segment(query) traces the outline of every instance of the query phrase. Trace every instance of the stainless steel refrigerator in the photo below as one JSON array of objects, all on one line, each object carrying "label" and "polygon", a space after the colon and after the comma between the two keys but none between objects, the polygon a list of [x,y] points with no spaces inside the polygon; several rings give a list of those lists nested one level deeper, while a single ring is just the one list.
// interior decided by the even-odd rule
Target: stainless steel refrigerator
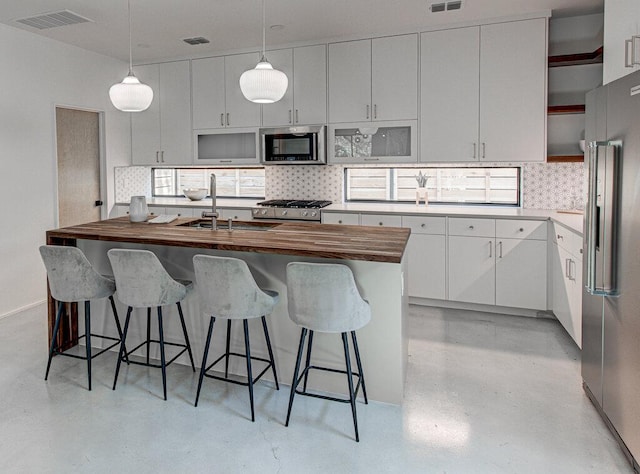
[{"label": "stainless steel refrigerator", "polygon": [[583,281],[585,285],[582,302],[583,320],[582,376],[584,389],[617,439],[637,471],[640,460],[640,71],[587,93],[585,139],[589,147],[585,162],[588,172],[588,193],[585,214],[583,250],[587,263],[584,267]]}]

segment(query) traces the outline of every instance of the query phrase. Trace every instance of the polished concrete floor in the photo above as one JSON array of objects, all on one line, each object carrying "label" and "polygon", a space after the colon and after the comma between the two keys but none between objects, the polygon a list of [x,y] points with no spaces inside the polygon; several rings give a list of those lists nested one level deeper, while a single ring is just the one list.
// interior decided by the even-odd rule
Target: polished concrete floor
[{"label": "polished concrete floor", "polygon": [[116,392],[111,390],[116,354],[106,354],[95,360],[92,392],[87,391],[84,362],[59,357],[54,360],[48,383],[43,380],[46,358],[46,315],[43,307],[0,320],[0,473],[134,472],[139,473],[594,473],[626,473],[633,472],[581,388],[579,352],[556,321],[427,308],[412,307],[408,327],[410,353],[405,405],[400,407],[377,403],[358,404],[361,443],[354,442],[349,406],[305,397],[296,398],[290,427],[284,428],[289,389],[285,386],[278,392],[264,382],[256,387],[256,423],[250,423],[246,388],[207,379],[198,408],[193,406],[197,377],[185,366],[171,366],[168,370],[168,401],[162,401],[160,371],[137,366],[125,368]]}]

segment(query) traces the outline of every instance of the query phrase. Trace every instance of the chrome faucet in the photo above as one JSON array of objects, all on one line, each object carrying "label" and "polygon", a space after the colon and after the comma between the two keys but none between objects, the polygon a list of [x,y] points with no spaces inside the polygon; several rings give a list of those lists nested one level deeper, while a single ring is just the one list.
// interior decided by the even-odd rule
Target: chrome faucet
[{"label": "chrome faucet", "polygon": [[212,230],[217,230],[217,219],[219,216],[217,211],[216,200],[216,195],[217,191],[216,186],[216,177],[214,173],[211,173],[210,178],[210,193],[212,201],[212,208],[211,212],[203,211],[201,216],[204,218],[211,218],[212,222]]}]

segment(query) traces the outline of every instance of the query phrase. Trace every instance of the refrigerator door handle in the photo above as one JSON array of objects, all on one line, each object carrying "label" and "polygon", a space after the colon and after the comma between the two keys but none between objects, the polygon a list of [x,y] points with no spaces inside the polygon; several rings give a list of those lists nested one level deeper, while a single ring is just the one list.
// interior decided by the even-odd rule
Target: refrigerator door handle
[{"label": "refrigerator door handle", "polygon": [[618,167],[618,157],[623,142],[617,141],[607,141],[603,142],[590,142],[589,147],[589,181],[587,214],[586,219],[587,275],[586,288],[589,293],[594,295],[613,296],[617,294],[616,281],[616,227]]}]

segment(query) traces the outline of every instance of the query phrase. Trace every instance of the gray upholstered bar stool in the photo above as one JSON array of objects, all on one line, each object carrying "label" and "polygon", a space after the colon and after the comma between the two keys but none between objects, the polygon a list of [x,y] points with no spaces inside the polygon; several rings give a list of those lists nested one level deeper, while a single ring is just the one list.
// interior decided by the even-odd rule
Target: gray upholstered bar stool
[{"label": "gray upholstered bar stool", "polygon": [[[248,386],[251,410],[251,420],[255,422],[253,386],[271,367],[277,391],[279,387],[274,359],[265,316],[271,313],[279,298],[279,293],[259,288],[252,275],[246,262],[236,258],[196,255],[193,259],[201,310],[203,314],[210,316],[210,322],[204,351],[195,404],[197,406],[204,376],[241,385]],[[269,359],[251,356],[248,325],[248,319],[261,319],[269,356]],[[207,359],[216,318],[227,320],[226,349],[224,353],[207,367]],[[245,354],[230,352],[230,333],[232,320],[243,320]],[[246,358],[247,381],[244,382],[228,378],[229,356]],[[252,360],[257,360],[268,364],[254,379],[252,373]],[[224,358],[225,362],[224,378],[208,372]]]},{"label": "gray upholstered bar stool", "polygon": [[[97,273],[81,250],[75,247],[65,246],[44,245],[39,248],[47,273],[51,295],[57,304],[57,309],[45,376],[47,380],[53,356],[57,354],[80,359],[87,361],[88,388],[91,391],[91,360],[120,343],[122,338],[122,332],[113,297],[115,290],[115,282],[111,279]],[[86,342],[86,356],[62,352],[58,350],[57,341],[61,318],[65,311],[66,303],[84,301],[85,334],[78,339],[84,337]],[[91,334],[90,315],[90,300],[109,298],[118,333],[118,338],[103,335]],[[92,354],[91,341],[91,336],[113,341],[114,343]]]},{"label": "gray upholstered bar stool", "polygon": [[[145,250],[117,249],[112,249],[107,252],[113,271],[117,287],[117,296],[120,301],[128,306],[121,345],[114,378],[113,389],[115,390],[122,359],[129,363],[162,369],[163,391],[164,399],[167,400],[166,375],[166,368],[187,350],[194,373],[195,367],[182,309],[180,302],[184,299],[193,287],[193,282],[173,279],[167,272],[153,252]],[[132,311],[135,308],[147,308],[147,329],[146,340],[129,351],[126,350],[125,344]],[[162,306],[177,304],[185,344],[164,341]],[[159,340],[151,339],[150,331],[151,307],[157,307]],[[150,363],[149,356],[151,343],[159,343],[161,359],[161,365]],[[128,357],[144,345],[146,349],[146,361],[142,362],[132,360]],[[183,348],[170,361],[166,362],[165,351],[165,345]]]},{"label": "gray upholstered bar stool", "polygon": [[[286,421],[288,427],[295,393],[303,395],[351,404],[355,433],[355,440],[359,442],[356,407],[356,397],[361,386],[365,403],[368,403],[363,371],[355,331],[366,325],[371,319],[370,305],[360,295],[350,268],[341,264],[325,264],[292,262],[287,265],[286,272],[289,316],[292,321],[302,328],[296,363],[292,382]],[[333,333],[341,333],[345,358],[346,370],[310,365],[314,332]],[[349,399],[326,396],[306,391],[309,373],[312,369],[347,374]],[[358,372],[352,372],[347,333],[351,334]],[[300,368],[305,340],[308,332],[308,338],[305,368],[300,375]],[[353,376],[358,376],[358,382],[354,387]],[[303,390],[297,389],[303,381]]]}]

